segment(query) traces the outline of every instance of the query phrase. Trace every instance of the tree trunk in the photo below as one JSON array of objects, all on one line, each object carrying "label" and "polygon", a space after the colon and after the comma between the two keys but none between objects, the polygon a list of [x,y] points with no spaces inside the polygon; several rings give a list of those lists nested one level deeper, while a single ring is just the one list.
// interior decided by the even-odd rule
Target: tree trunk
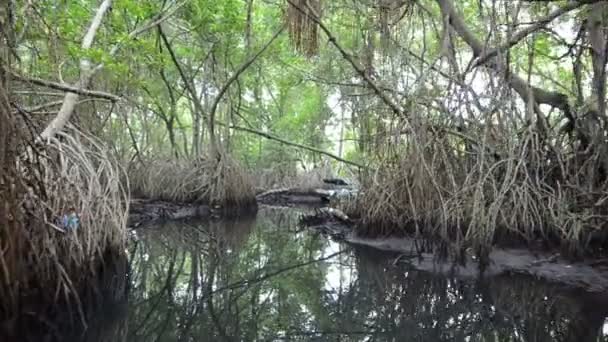
[{"label": "tree trunk", "polygon": [[246,48],[248,54],[250,52],[251,47],[252,25],[252,20],[253,4],[254,0],[247,0],[247,8],[246,29],[245,35],[246,43]]},{"label": "tree trunk", "polygon": [[10,62],[14,47],[12,38],[13,28],[12,22],[13,16],[9,2],[5,1],[0,4],[0,250],[0,262],[3,266],[2,271],[3,276],[0,280],[0,295],[3,299],[0,305],[0,311],[5,313],[19,308],[18,285],[15,280],[19,278],[19,272],[25,271],[20,265],[20,261],[23,257],[22,252],[27,242],[24,235],[23,219],[22,214],[23,194],[27,192],[23,187],[22,173],[18,170],[16,158],[19,152],[18,148],[25,144],[19,135],[17,119],[11,109],[9,100],[10,78],[5,72],[10,66]]},{"label": "tree trunk", "polygon": [[179,154],[174,130],[174,122],[173,118],[171,118],[165,121],[165,122],[168,133],[169,139],[170,141],[172,154],[177,158],[179,158]]},{"label": "tree trunk", "polygon": [[589,14],[587,24],[588,37],[591,47],[591,53],[593,68],[593,99],[596,103],[592,105],[597,108],[598,115],[604,120],[606,113],[605,107],[606,89],[606,32],[605,34],[606,24],[604,19],[607,7],[605,3],[598,3],[592,5],[589,9]]},{"label": "tree trunk", "polygon": [[[198,96],[195,88],[194,81],[187,77],[168,39],[161,26],[159,26],[158,31],[161,38],[170,55],[171,59],[173,63],[177,69],[186,89],[189,93],[192,99],[192,103],[195,109],[195,120],[197,120],[197,124],[200,125],[200,118],[204,112],[202,105],[200,101],[200,97]],[[193,136],[193,144],[195,144],[195,149],[197,156],[199,153],[199,146],[201,138],[198,135],[198,128],[199,126],[195,126],[195,136]]]},{"label": "tree trunk", "polygon": [[[45,129],[40,136],[44,139],[50,139],[66,125],[72,115],[78,100],[79,94],[69,92],[65,95],[63,103],[57,115]],[[81,47],[84,51],[90,49],[96,34],[106,13],[111,8],[112,0],[104,0],[98,9],[83,39]],[[95,70],[91,68],[91,61],[87,58],[80,59],[80,80],[76,82],[75,87],[80,89],[87,88],[93,75]]]},{"label": "tree trunk", "polygon": [[[191,110],[193,117],[193,126],[192,128],[193,132],[192,150],[195,158],[200,155],[200,144],[201,136],[200,138],[201,117],[200,113],[196,109],[193,103],[191,103]],[[193,99],[193,102],[198,100],[197,99]]]}]

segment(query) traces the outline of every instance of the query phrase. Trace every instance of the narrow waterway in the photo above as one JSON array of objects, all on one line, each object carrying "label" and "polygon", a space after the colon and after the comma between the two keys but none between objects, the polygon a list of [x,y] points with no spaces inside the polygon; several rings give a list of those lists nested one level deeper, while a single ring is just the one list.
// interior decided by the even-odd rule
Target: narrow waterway
[{"label": "narrow waterway", "polygon": [[112,288],[103,289],[100,293],[125,300],[83,302],[83,310],[89,318],[87,330],[70,331],[65,328],[68,318],[61,318],[59,324],[49,317],[46,331],[25,331],[23,341],[269,341],[608,341],[608,305],[604,295],[586,293],[519,275],[502,275],[483,280],[450,278],[436,273],[416,270],[402,262],[394,263],[398,255],[334,242],[324,236],[298,226],[300,210],[262,207],[256,217],[215,222],[174,222],[139,228],[129,248],[130,273],[109,277],[115,280],[126,279],[130,285],[126,296],[114,293]]},{"label": "narrow waterway", "polygon": [[132,271],[128,315],[127,341],[464,341],[608,341],[607,307],[601,298],[521,276],[503,276],[482,281],[460,280],[410,269],[405,265],[392,265],[397,255],[385,254],[366,248],[357,248],[333,242],[323,236],[298,228],[299,211],[293,209],[262,208],[256,218],[210,223],[173,223],[138,230],[139,241],[131,247]]}]

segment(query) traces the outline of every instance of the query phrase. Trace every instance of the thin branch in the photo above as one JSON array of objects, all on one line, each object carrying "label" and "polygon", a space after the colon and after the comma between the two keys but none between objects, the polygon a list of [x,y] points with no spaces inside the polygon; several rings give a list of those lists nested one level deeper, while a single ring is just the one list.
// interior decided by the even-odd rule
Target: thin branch
[{"label": "thin branch", "polygon": [[[27,77],[5,69],[10,75],[13,79],[32,84],[48,88],[76,94],[86,96],[105,99],[115,102],[121,101],[123,99],[121,97],[107,92],[92,90],[88,90],[67,84],[55,82],[33,77]],[[46,94],[44,95],[61,96],[65,96],[65,94],[57,93],[58,94],[52,93],[54,94]]]},{"label": "thin branch", "polygon": [[[120,42],[113,46],[113,47],[108,55],[112,56],[117,53],[121,46],[121,44],[138,36],[143,33],[156,27],[160,27],[162,23],[169,19],[179,9],[185,5],[188,1],[187,0],[180,3],[174,7],[168,10],[164,15],[158,14],[156,18],[129,33],[130,34]],[[96,65],[95,72],[104,67],[103,63]]]},{"label": "thin branch", "polygon": [[397,114],[402,117],[405,117],[404,113],[400,106],[396,103],[384,92],[380,88],[371,78],[365,70],[355,60],[352,55],[347,52],[337,41],[331,32],[320,19],[319,15],[312,7],[308,6],[306,10],[302,8],[292,0],[287,0],[289,4],[290,4],[295,8],[317,24],[326,35],[330,43],[336,47],[343,57],[345,59],[350,63],[353,68],[369,85],[377,96]]},{"label": "thin branch", "polygon": [[[323,23],[314,9],[308,6],[306,12],[291,0],[287,0],[292,6],[308,16],[312,20],[317,24],[326,35],[328,39],[339,51],[342,55],[352,66],[355,70],[367,83],[371,87],[375,94],[379,96],[384,103],[398,115],[403,118],[407,118],[407,116],[399,105],[398,105],[372,80],[368,74],[338,42],[331,32]],[[431,132],[436,132],[451,135],[470,142],[479,145],[479,142],[468,136],[459,132],[451,130],[447,128],[441,127],[428,126],[428,130]],[[348,163],[352,165],[361,166],[355,163],[343,160],[338,157],[338,160]],[[336,159],[335,156],[331,155],[332,158]]]},{"label": "thin branch", "polygon": [[[62,129],[69,120],[75,108],[81,89],[86,88],[97,71],[99,71],[105,65],[102,63],[91,69],[91,62],[86,58],[80,59],[80,80],[74,85],[75,91],[69,90],[64,97],[64,102],[57,115],[45,129],[41,134],[41,138],[46,139],[53,137],[56,133]],[[104,0],[98,9],[83,39],[81,48],[84,50],[90,49],[97,31],[100,26],[104,16],[110,9],[112,4],[112,0]],[[131,32],[125,39],[132,39],[144,32],[162,23],[174,14],[177,9],[181,8],[186,2],[186,0],[170,10],[164,15],[157,18]],[[116,44],[110,51],[110,55],[114,55],[120,47],[120,44]]]},{"label": "thin branch", "polygon": [[204,116],[204,110],[200,102],[192,79],[187,77],[167,37],[162,28],[162,25],[158,25],[158,31],[160,36],[164,44],[168,51],[172,61],[178,71],[184,85],[189,93],[196,110],[199,113],[196,115]]},{"label": "thin branch", "polygon": [[[60,101],[55,101],[49,102],[32,107],[24,108],[19,108],[19,110],[22,110],[26,112],[31,113],[39,112],[45,109],[58,106],[62,104],[64,100],[58,100]],[[95,101],[94,99],[83,99],[78,102],[78,104],[87,103],[85,102]],[[56,112],[49,112],[55,114],[58,112],[54,111]]]},{"label": "thin branch", "polygon": [[[344,159],[336,155],[326,151],[313,147],[289,141],[279,137],[277,137],[268,133],[249,128],[231,125],[229,125],[230,129],[237,130],[254,134],[263,137],[267,139],[276,141],[281,143],[287,145],[303,149],[315,153],[321,154],[343,163],[358,167],[363,169],[367,168],[367,167],[359,163]],[[223,126],[228,126],[224,123],[218,122],[218,125]]]},{"label": "thin branch", "polygon": [[234,81],[258,59],[279,36],[283,32],[287,25],[283,24],[265,45],[241,65],[231,76],[222,87],[215,98],[213,103],[209,112],[209,132],[211,140],[212,150],[215,153],[217,149],[214,133],[214,125],[216,110],[222,98]]},{"label": "thin branch", "polygon": [[[531,34],[541,29],[555,19],[567,13],[592,2],[587,2],[575,2],[569,3],[560,8],[557,9],[550,13],[546,16],[537,20],[534,24],[515,33],[513,35],[508,41],[495,48],[490,50],[479,56],[473,67],[476,67],[484,64],[492,58],[504,52],[517,44]],[[597,0],[594,2],[604,1],[606,0]]]},{"label": "thin branch", "polygon": [[[516,91],[527,104],[530,94],[538,104],[546,104],[558,108],[563,111],[566,117],[572,122],[574,121],[567,95],[556,91],[551,91],[532,86],[525,80],[514,73],[510,73],[507,80],[509,85]],[[443,15],[449,17],[449,23],[471,48],[475,56],[481,56],[485,48],[484,44],[474,35],[467,26],[462,15],[457,12],[451,0],[436,0],[440,8]],[[491,63],[487,63],[483,66],[498,72],[504,69],[504,61],[494,58]]]}]

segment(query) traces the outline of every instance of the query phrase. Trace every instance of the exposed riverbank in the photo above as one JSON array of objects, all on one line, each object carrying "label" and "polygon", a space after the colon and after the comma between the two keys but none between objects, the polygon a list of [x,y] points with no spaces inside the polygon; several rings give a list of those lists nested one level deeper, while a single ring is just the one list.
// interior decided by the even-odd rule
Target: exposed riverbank
[{"label": "exposed riverbank", "polygon": [[467,253],[457,262],[450,261],[445,256],[441,245],[435,241],[403,237],[369,238],[358,235],[355,230],[355,222],[345,218],[341,212],[330,209],[323,209],[314,215],[303,217],[303,223],[311,229],[329,235],[334,239],[355,245],[366,246],[383,251],[398,253],[399,257],[394,262],[407,263],[419,270],[465,278],[492,277],[513,273],[527,275],[591,292],[602,293],[608,293],[608,258],[587,258],[575,261],[562,255],[559,251],[537,251],[522,247],[503,248],[499,247],[492,248],[483,264],[474,253]]},{"label": "exposed riverbank", "polygon": [[161,221],[180,220],[184,219],[220,217],[229,216],[236,216],[241,213],[249,213],[257,211],[257,204],[274,206],[319,208],[328,204],[333,191],[326,189],[308,189],[282,188],[260,192],[256,197],[256,203],[242,208],[212,206],[205,203],[192,203],[140,198],[131,199],[129,206],[128,228],[135,228]]}]

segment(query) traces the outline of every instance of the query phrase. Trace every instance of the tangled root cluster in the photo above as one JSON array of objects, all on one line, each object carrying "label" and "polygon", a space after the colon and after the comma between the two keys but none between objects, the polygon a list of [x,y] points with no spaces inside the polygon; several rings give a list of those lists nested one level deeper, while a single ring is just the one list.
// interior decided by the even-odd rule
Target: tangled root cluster
[{"label": "tangled root cluster", "polygon": [[[586,156],[582,162],[580,154],[567,145],[553,145],[551,149],[543,148],[538,134],[531,131],[524,136],[506,133],[492,144],[480,144],[473,149],[459,138],[445,134],[430,136],[393,147],[384,155],[377,170],[363,177],[361,195],[353,202],[346,204],[346,211],[361,218],[360,233],[370,235],[381,235],[403,233],[439,238],[460,250],[464,247],[488,247],[500,241],[527,241],[540,240],[557,245],[575,254],[591,251],[590,246],[601,247],[608,242],[608,189],[597,170],[602,168],[601,160],[606,157],[597,153]],[[484,141],[483,136],[471,140]]]},{"label": "tangled root cluster", "polygon": [[255,203],[255,196],[253,184],[247,172],[233,159],[223,153],[220,158],[211,158],[205,157],[194,160],[180,159],[153,160],[132,169],[129,173],[129,179],[133,195],[146,198],[185,203],[203,203],[227,206],[244,207]]}]

